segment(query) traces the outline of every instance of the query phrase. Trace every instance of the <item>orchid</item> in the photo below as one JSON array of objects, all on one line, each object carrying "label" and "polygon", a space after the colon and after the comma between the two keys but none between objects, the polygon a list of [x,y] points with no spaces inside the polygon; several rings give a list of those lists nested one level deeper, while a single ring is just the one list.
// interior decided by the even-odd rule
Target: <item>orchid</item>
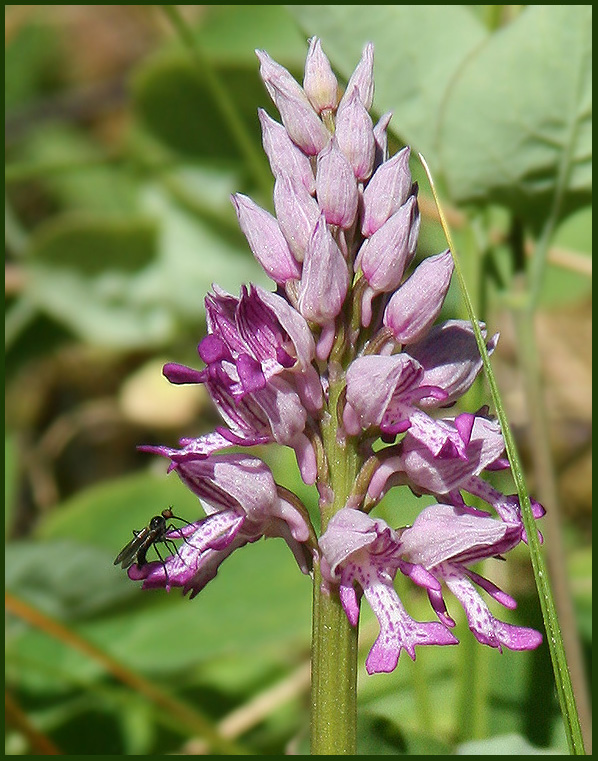
[{"label": "orchid", "polygon": [[[380,633],[370,652],[366,662],[367,673],[390,672],[396,667],[400,653],[403,649],[415,660],[415,645],[436,645],[457,644],[458,641],[441,622],[417,622],[408,615],[393,586],[393,578],[403,562],[400,558],[401,544],[400,535],[380,519],[374,520],[362,512],[349,508],[344,508],[333,516],[319,542],[324,556],[323,571],[328,584],[339,584],[342,605],[351,623],[356,626],[359,616],[358,594],[355,584],[364,595],[377,616],[380,626]],[[440,585],[429,579],[435,591],[439,591]]]},{"label": "orchid", "polygon": [[[300,510],[279,493],[269,468],[258,458],[245,455],[227,454],[216,454],[211,457],[201,457],[192,452],[157,447],[156,452],[170,458],[172,462],[171,469],[176,470],[181,479],[198,497],[203,498],[207,516],[193,524],[168,532],[167,539],[183,538],[184,542],[176,554],[165,564],[155,562],[132,567],[129,574],[132,579],[144,579],[143,588],[180,586],[193,597],[216,575],[220,563],[237,548],[266,536],[278,536],[284,538],[295,556],[302,571],[308,573],[308,558],[305,543],[309,537],[306,521]],[[246,489],[246,480],[251,480],[252,488]]]},{"label": "orchid", "polygon": [[[484,480],[483,472],[507,466],[501,430],[486,410],[446,415],[478,377],[483,365],[470,322],[452,319],[439,321],[454,269],[450,250],[416,261],[419,230],[418,190],[409,170],[410,148],[388,157],[388,113],[375,126],[369,113],[373,98],[373,46],[368,43],[343,95],[318,38],[311,39],[302,86],[264,51],[257,51],[262,79],[283,123],[259,111],[264,147],[275,178],[274,215],[240,193],[231,199],[250,250],[274,284],[272,292],[254,285],[243,286],[238,297],[215,286],[206,299],[207,334],[198,344],[201,369],[169,362],[163,373],[174,384],[204,384],[224,422],[213,432],[179,441],[179,447],[143,446],[142,450],[168,458],[172,469],[202,503],[206,516],[166,535],[182,541],[172,557],[130,568],[129,574],[147,587],[180,587],[194,597],[216,573],[221,562],[235,550],[262,537],[278,537],[286,541],[303,573],[313,573],[319,627],[335,605],[341,604],[349,632],[357,629],[362,595],[378,618],[380,632],[365,663],[369,673],[393,671],[403,650],[415,660],[416,646],[458,644],[443,598],[445,588],[458,598],[476,640],[496,648],[533,649],[541,643],[541,634],[502,622],[493,617],[474,584],[508,608],[516,602],[471,568],[472,563],[505,554],[526,539],[517,498],[502,494]],[[255,456],[222,451],[258,445],[284,445],[293,448],[303,480],[318,488],[321,525],[319,538],[301,501],[275,482],[269,468]],[[397,513],[392,526],[369,514],[388,490],[398,485],[430,498],[411,527]],[[426,591],[438,620],[421,622],[412,618],[393,585],[398,571]],[[489,512],[466,503],[465,493],[487,501]],[[498,334],[486,343],[489,354],[495,349]],[[544,508],[533,502],[534,516],[540,518]]]},{"label": "orchid", "polygon": [[[437,579],[442,579],[465,610],[470,628],[478,641],[499,649],[504,646],[514,650],[534,649],[542,642],[541,635],[533,629],[509,625],[494,618],[483,600],[473,587],[474,582],[505,607],[512,608],[517,606],[514,600],[478,574],[470,570],[468,566],[480,560],[500,556],[518,544],[522,537],[522,526],[520,522],[511,524],[449,505],[435,504],[422,511],[412,527],[406,529],[401,536],[401,550],[410,562],[422,567]],[[454,621],[448,616],[441,594],[431,586],[428,593],[433,606],[444,623],[449,626],[455,626]]]}]

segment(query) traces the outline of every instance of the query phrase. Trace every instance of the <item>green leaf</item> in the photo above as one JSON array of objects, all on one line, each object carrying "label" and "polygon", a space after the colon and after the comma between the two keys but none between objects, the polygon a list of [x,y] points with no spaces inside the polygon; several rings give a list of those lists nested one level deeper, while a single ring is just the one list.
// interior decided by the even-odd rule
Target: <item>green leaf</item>
[{"label": "green leaf", "polygon": [[[243,158],[233,131],[221,109],[210,85],[209,73],[195,62],[188,49],[181,50],[176,46],[161,52],[138,68],[132,80],[134,106],[145,128],[171,150],[187,157],[238,161]],[[270,107],[270,101],[259,75],[259,66],[254,50],[260,47],[267,48],[272,55],[280,55],[287,65],[301,67],[307,47],[287,10],[281,6],[255,6],[207,6],[202,22],[192,34],[214,72],[219,83],[232,103],[246,132],[252,137],[256,147],[261,145],[261,135],[257,113],[257,106]]]},{"label": "green leaf", "polygon": [[69,328],[76,334],[93,343],[124,347],[149,345],[166,339],[172,330],[172,318],[161,302],[144,293],[143,274],[148,272],[157,255],[156,225],[146,218],[132,217],[125,219],[64,216],[41,226],[32,239],[28,265],[28,295],[38,308]]},{"label": "green leaf", "polygon": [[51,25],[44,25],[36,22],[20,24],[15,34],[7,34],[7,44],[5,50],[5,105],[8,110],[23,105],[41,91],[58,70],[58,46],[56,29]]},{"label": "green leaf", "polygon": [[508,734],[506,735],[468,742],[459,745],[457,753],[461,755],[566,755],[566,749],[553,747],[549,748],[540,748],[531,744],[523,737],[517,734]]},{"label": "green leaf", "polygon": [[[144,126],[149,132],[172,150],[187,157],[213,160],[220,158],[229,161],[242,159],[232,133],[223,117],[206,81],[201,76],[186,52],[170,52],[160,55],[138,69],[132,83],[134,106]],[[234,100],[241,119],[258,145],[260,140],[259,122],[257,118],[257,104],[264,100],[264,91],[258,75],[258,66],[250,68],[232,64],[219,68],[219,74],[226,89]]]},{"label": "green leaf", "polygon": [[[98,548],[108,550],[114,556],[132,536],[132,530],[142,528],[153,515],[157,514],[168,505],[174,505],[174,512],[190,520],[195,520],[203,514],[196,497],[176,478],[145,471],[105,482],[81,491],[44,517],[38,524],[35,535],[38,540],[70,540],[89,544]],[[166,461],[164,461],[164,472],[166,472]]]},{"label": "green leaf", "polygon": [[323,47],[334,67],[347,80],[358,61],[365,43],[371,40],[375,46],[375,109],[378,113],[393,112],[390,128],[416,149],[425,154],[433,166],[437,161],[437,132],[441,109],[452,79],[475,48],[482,43],[487,34],[483,25],[462,5],[433,6],[401,5],[292,5],[292,12],[309,35],[316,34],[322,38]]},{"label": "green leaf", "polygon": [[49,542],[21,541],[10,543],[6,549],[6,588],[17,597],[26,601],[47,614],[65,621],[97,615],[130,598],[134,590],[124,574],[115,574],[112,565],[112,554],[77,541],[63,539]]},{"label": "green leaf", "polygon": [[[136,179],[127,164],[112,164],[105,150],[84,131],[68,124],[46,124],[31,131],[19,148],[19,160],[31,174],[37,172],[38,181],[45,191],[51,195],[52,201],[69,210],[79,210],[89,212],[122,214],[135,212]],[[8,177],[13,168],[9,164]]]},{"label": "green leaf", "polygon": [[[238,294],[241,283],[250,281],[271,289],[272,284],[254,258],[237,225],[229,198],[235,175],[196,166],[164,178],[163,186],[157,183],[146,186],[141,196],[141,207],[145,213],[160,223],[160,266],[145,286],[155,300],[164,300],[170,311],[192,326],[196,332],[203,329],[204,298],[214,282],[229,292]],[[176,197],[178,191],[200,204],[205,211],[215,214],[214,223],[186,210]],[[232,227],[223,225],[226,220]]]},{"label": "green leaf", "polygon": [[538,225],[547,217],[558,189],[564,192],[560,213],[564,214],[589,202],[591,195],[591,6],[540,5],[527,7],[516,20],[493,35],[468,58],[451,87],[440,125],[440,145],[442,165],[449,191],[455,201],[486,204],[491,200],[505,205],[516,214]]},{"label": "green leaf", "polygon": [[[135,616],[125,614],[99,623],[94,632],[111,652],[136,668],[157,673],[166,673],[219,656],[271,652],[273,657],[302,648],[307,652],[310,629],[311,586],[309,580],[301,574],[286,544],[280,539],[260,541],[242,548],[226,560],[215,579],[194,599],[182,598],[179,589],[168,595],[159,590],[154,595],[161,602],[143,609]],[[176,648],[164,651],[163,658],[154,658],[165,642],[176,642]],[[149,595],[140,589],[139,595]]]},{"label": "green leaf", "polygon": [[[309,580],[299,570],[288,548],[281,539],[272,539],[243,547],[228,558],[215,579],[193,600],[183,596],[178,588],[169,594],[161,590],[143,591],[138,583],[128,581],[132,590],[127,599],[129,603],[117,614],[105,615],[75,625],[77,632],[134,670],[158,676],[172,675],[216,658],[267,657],[272,663],[309,649],[311,586]],[[31,679],[44,682],[44,678],[34,663],[38,652],[65,671],[84,679],[98,679],[103,669],[75,652],[37,632],[28,632],[11,638],[9,654],[14,661],[31,661]],[[125,572],[112,566],[111,558],[106,558],[115,586],[122,591],[122,582],[116,578]],[[98,588],[92,585],[87,593],[93,597]],[[52,601],[51,606],[56,607],[60,603]],[[31,592],[22,595],[32,598]]]},{"label": "green leaf", "polygon": [[125,276],[151,264],[156,257],[156,228],[153,222],[146,218],[99,218],[75,215],[59,219],[45,226],[39,234],[29,253],[30,258],[37,266],[78,271],[82,277],[92,278],[102,273],[117,273]]},{"label": "green leaf", "polygon": [[303,65],[307,48],[307,41],[298,29],[286,6],[276,5],[230,5],[214,6],[204,6],[208,12],[196,32],[197,38],[205,51],[216,62],[237,62],[252,68],[257,68],[258,64],[254,51],[258,48],[267,50],[271,56],[285,65],[301,70]]},{"label": "green leaf", "polygon": [[196,333],[203,329],[204,297],[214,282],[229,291],[238,292],[241,282],[252,281],[271,287],[268,279],[256,262],[238,229],[231,230],[228,225],[236,224],[229,198],[233,173],[197,167],[163,174],[161,182],[141,188],[138,204],[141,212],[124,219],[110,215],[64,215],[42,225],[32,238],[28,264],[29,275],[27,295],[38,308],[90,343],[122,349],[164,345],[174,337],[182,322],[189,323]]}]

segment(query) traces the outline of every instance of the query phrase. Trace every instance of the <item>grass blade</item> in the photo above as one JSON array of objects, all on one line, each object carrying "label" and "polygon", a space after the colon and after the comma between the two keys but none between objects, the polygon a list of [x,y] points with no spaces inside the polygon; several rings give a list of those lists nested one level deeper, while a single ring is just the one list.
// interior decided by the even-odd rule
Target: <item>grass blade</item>
[{"label": "grass blade", "polygon": [[523,522],[527,534],[531,560],[549,646],[558,697],[564,723],[570,754],[575,755],[585,755],[582,734],[560,628],[546,566],[540,545],[521,463],[508,422],[490,362],[484,339],[481,332],[466,285],[461,265],[455,249],[451,234],[443,212],[431,174],[423,155],[418,154],[429,181],[446,238],[453,257],[455,269],[470,321],[472,325],[496,412],[499,420],[512,473],[521,506]]}]

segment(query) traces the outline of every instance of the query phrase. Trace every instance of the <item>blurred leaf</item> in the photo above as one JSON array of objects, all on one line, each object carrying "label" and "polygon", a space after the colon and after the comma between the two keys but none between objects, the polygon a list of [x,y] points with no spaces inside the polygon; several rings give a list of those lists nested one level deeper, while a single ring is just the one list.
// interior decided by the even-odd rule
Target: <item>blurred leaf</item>
[{"label": "blurred leaf", "polygon": [[[393,722],[383,717],[371,713],[367,710],[362,710],[357,717],[357,755],[452,755],[452,747],[448,742],[444,742],[433,734],[423,736],[415,734],[409,729],[403,729],[399,730]],[[309,755],[309,740],[307,735],[295,753],[301,755]]]},{"label": "blurred leaf", "polygon": [[[65,124],[46,124],[30,133],[20,149],[28,165],[40,168],[39,182],[60,205],[68,209],[102,213],[134,214],[135,210],[136,186],[134,177],[127,164],[110,164],[105,150],[88,133]],[[58,168],[46,171],[45,166]]]},{"label": "blurred leaf", "polygon": [[[173,338],[180,321],[190,322],[197,332],[203,328],[203,299],[214,281],[227,290],[238,292],[241,282],[249,281],[268,284],[267,278],[256,263],[237,229],[232,233],[188,211],[159,185],[144,187],[139,203],[144,216],[129,215],[125,218],[70,215],[55,218],[39,228],[33,237],[30,252],[28,294],[37,307],[68,327],[77,335],[92,343],[119,348],[132,348],[162,345]],[[202,206],[202,197],[212,188],[211,200],[202,207],[211,213],[209,207],[229,185],[228,176],[216,171],[199,168],[167,177],[170,189],[175,185],[188,201]],[[204,183],[202,192],[195,193],[191,177]],[[233,217],[230,211],[227,191],[227,212]]]},{"label": "blurred leaf", "polygon": [[[134,106],[145,128],[173,151],[188,157],[215,160],[238,161],[243,158],[203,73],[186,50],[171,49],[159,53],[136,70],[132,82]],[[254,52],[257,47],[266,47],[272,55],[279,53],[287,63],[301,65],[305,54],[306,45],[288,12],[283,6],[210,6],[196,33],[196,39],[213,66],[216,76],[232,101],[248,133],[253,135],[256,145],[262,144],[257,111],[258,106],[270,107],[270,101],[259,75],[259,65]]]},{"label": "blurred leaf", "polygon": [[12,38],[8,38],[5,50],[5,107],[9,110],[22,105],[31,99],[48,83],[49,77],[56,73],[58,60],[57,53],[57,38],[54,28],[50,25],[45,25],[37,23],[24,23],[17,31]]},{"label": "blurred leaf", "polygon": [[[540,303],[542,306],[559,307],[566,304],[581,303],[585,300],[591,300],[592,282],[591,274],[582,273],[549,263],[544,274]],[[591,269],[592,249],[592,224],[593,216],[591,207],[585,207],[567,217],[557,229],[553,238],[552,245],[555,249],[573,250],[576,256],[587,256],[588,269]]]},{"label": "blurred leaf", "polygon": [[[406,659],[400,660],[398,668],[390,674],[367,676],[360,682],[359,693],[361,712],[393,725],[395,734],[405,733],[403,743],[408,743],[407,737],[425,735],[430,716],[434,716],[434,736],[437,743],[442,743],[454,735],[458,709],[457,694],[458,648],[419,648],[415,665]],[[365,658],[374,640],[373,632],[378,633],[378,626],[368,606],[362,606],[363,613],[359,670],[363,674],[365,670]],[[407,604],[410,614],[418,620],[431,618],[429,611],[410,590],[402,599]],[[366,631],[370,638],[364,642]]]},{"label": "blurred leaf", "polygon": [[97,753],[98,747],[102,747],[106,755],[122,755],[124,750],[119,729],[120,718],[115,711],[108,712],[104,702],[87,693],[67,704],[59,726],[54,729],[53,736],[59,746],[65,754],[91,755]]},{"label": "blurred leaf", "polygon": [[469,56],[449,92],[440,126],[440,144],[442,163],[451,196],[458,202],[502,203],[518,215],[539,224],[547,217],[558,189],[564,192],[561,214],[588,203],[591,195],[591,6],[540,5],[527,7],[508,27],[500,30]]},{"label": "blurred leaf", "polygon": [[203,514],[197,498],[175,477],[165,477],[167,464],[165,459],[163,476],[150,471],[132,474],[121,478],[108,481],[81,491],[44,517],[37,526],[36,537],[45,540],[69,539],[107,550],[114,556],[132,536],[132,530],[145,526],[150,518],[169,505],[174,505],[174,512],[190,520],[195,520]]},{"label": "blurred leaf", "polygon": [[[160,591],[161,604],[148,607],[135,616],[125,615],[101,622],[94,630],[94,637],[99,637],[112,654],[137,668],[155,673],[167,673],[225,654],[233,655],[243,653],[249,658],[252,652],[270,653],[274,657],[279,657],[280,653],[308,647],[311,619],[310,613],[311,587],[309,579],[301,574],[286,544],[278,538],[246,546],[227,559],[214,580],[193,601],[182,597],[177,589],[169,596]],[[176,647],[169,648],[167,643],[176,643]]]},{"label": "blurred leaf", "polygon": [[516,734],[508,734],[498,737],[493,737],[483,740],[477,740],[461,744],[455,752],[459,755],[537,755],[541,754],[548,755],[566,755],[566,748],[541,748],[531,745],[523,736]]},{"label": "blurred leaf", "polygon": [[34,542],[20,541],[9,544],[6,551],[6,589],[51,616],[67,621],[98,614],[130,597],[132,591],[125,575],[116,576],[112,567],[112,555],[88,545],[69,540],[60,540],[51,542]]},{"label": "blurred leaf", "polygon": [[[215,220],[215,224],[203,220],[177,203],[172,186],[168,185],[170,195],[157,183],[144,188],[140,206],[147,215],[160,222],[160,246],[161,258],[160,269],[155,271],[154,276],[147,284],[148,296],[151,289],[154,300],[163,299],[171,311],[193,326],[195,331],[203,330],[204,308],[204,297],[214,283],[237,295],[241,283],[251,281],[270,289],[272,285],[255,260],[245,240],[238,229],[234,215],[230,219],[233,225],[232,231]],[[218,171],[198,167],[169,176],[183,192],[205,208],[208,203],[215,204],[217,199],[226,193],[226,210],[230,214],[229,186],[230,176]],[[213,200],[204,202],[203,195],[211,195]],[[201,184],[204,188],[196,192],[195,187]]]},{"label": "blurred leaf", "polygon": [[[243,548],[228,559],[216,579],[192,602],[175,589],[169,596],[162,591],[142,592],[138,583],[129,582],[139,593],[139,602],[155,603],[81,628],[82,632],[87,631],[91,639],[136,668],[170,672],[190,663],[222,653],[233,653],[253,648],[259,650],[269,646],[283,650],[299,639],[307,646],[310,624],[310,583],[299,571],[290,552],[282,540],[267,540]],[[45,539],[70,539],[111,550],[110,556],[97,559],[109,566],[108,576],[127,576],[112,564],[112,559],[130,537],[132,529],[141,527],[166,505],[172,504],[177,515],[193,520],[203,514],[196,497],[173,475],[169,477],[143,473],[86,490],[47,517],[38,529],[38,536]],[[164,649],[164,642],[176,642],[175,652]]]},{"label": "blurred leaf", "polygon": [[34,319],[21,330],[16,341],[6,349],[6,364],[5,369],[7,379],[13,380],[19,369],[32,360],[37,361],[41,358],[48,357],[65,345],[72,343],[72,333],[61,323],[47,315],[38,312]]},{"label": "blurred leaf", "polygon": [[[205,6],[208,11],[197,31],[197,37],[205,51],[212,57],[216,64],[220,62],[238,62],[257,70],[258,64],[254,51],[258,48],[267,50],[271,56],[289,66],[302,69],[307,48],[306,40],[299,30],[287,7],[279,5],[222,5],[220,6]],[[261,95],[265,95],[264,88]]]},{"label": "blurred leaf", "polygon": [[[238,161],[242,158],[237,148],[236,143],[207,84],[186,52],[162,53],[137,70],[132,85],[134,105],[146,128],[173,151],[189,157],[215,160]],[[218,72],[225,88],[234,100],[241,118],[257,144],[261,140],[256,106],[264,99],[264,92],[256,67],[227,66]]]},{"label": "blurred leaf", "polygon": [[[170,595],[162,591],[142,591],[139,584],[129,582],[138,592],[140,603],[117,615],[99,617],[76,627],[78,633],[134,670],[159,677],[182,672],[202,662],[224,655],[250,657],[257,653],[275,660],[285,653],[289,655],[300,649],[307,651],[309,642],[311,589],[309,580],[300,573],[290,552],[282,540],[268,540],[244,547],[228,559],[218,575],[195,600],[184,599],[177,588]],[[98,679],[103,669],[56,640],[50,640],[44,633],[30,630],[8,642],[8,655],[15,664],[19,664],[19,679],[25,682],[50,688],[56,677],[39,667],[39,658],[82,680]],[[114,575],[116,570],[107,557]]]},{"label": "blurred leaf", "polygon": [[439,6],[395,5],[291,5],[292,12],[309,35],[316,34],[322,38],[323,47],[336,70],[347,80],[358,62],[364,45],[371,40],[375,46],[375,91],[374,107],[379,114],[392,110],[394,115],[390,128],[425,156],[432,167],[437,161],[437,133],[441,110],[448,90],[454,77],[467,58],[483,41],[487,35],[485,28],[464,5]]},{"label": "blurred leaf", "polygon": [[399,730],[396,723],[364,711],[358,718],[357,737],[357,755],[450,755],[452,751],[450,744],[442,741],[439,737],[432,733],[428,735],[419,736],[408,730]]},{"label": "blurred leaf", "polygon": [[74,216],[67,218],[63,217],[48,225],[38,234],[30,252],[30,256],[35,265],[51,268],[79,271],[82,277],[91,278],[103,273],[121,273],[126,276],[150,265],[156,258],[155,242],[156,238],[156,228],[152,221],[146,218],[133,219],[129,216],[118,219]]},{"label": "blurred leaf", "polygon": [[93,343],[124,347],[148,345],[166,339],[172,329],[172,319],[164,305],[144,293],[144,278],[157,256],[156,225],[146,218],[130,217],[126,219],[63,217],[49,222],[38,230],[33,238],[30,252],[28,294],[36,306],[67,326],[76,334]]}]

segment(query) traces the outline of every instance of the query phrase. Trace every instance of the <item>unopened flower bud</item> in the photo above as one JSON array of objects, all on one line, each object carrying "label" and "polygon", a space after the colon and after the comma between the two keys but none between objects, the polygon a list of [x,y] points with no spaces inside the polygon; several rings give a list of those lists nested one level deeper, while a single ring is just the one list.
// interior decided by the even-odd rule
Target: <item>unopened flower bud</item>
[{"label": "unopened flower bud", "polygon": [[293,256],[276,220],[270,213],[260,207],[245,195],[238,193],[230,197],[236,210],[240,226],[254,255],[269,276],[279,284],[284,284],[287,280],[298,279],[301,273],[300,266]]},{"label": "unopened flower bud", "polygon": [[356,262],[356,268],[361,267],[362,271],[371,288],[377,293],[394,291],[399,285],[405,269],[409,261],[413,245],[412,238],[412,229],[416,206],[416,198],[412,195],[373,235],[362,244]]},{"label": "unopened flower bud", "polygon": [[370,42],[364,48],[361,59],[350,78],[344,95],[341,101],[341,107],[354,91],[356,91],[363,106],[368,110],[372,107],[374,92],[373,64],[374,60],[374,45]]},{"label": "unopened flower bud", "polygon": [[393,295],[384,312],[384,325],[391,330],[397,342],[405,344],[417,341],[425,335],[440,313],[444,299],[448,290],[453,270],[453,259],[449,250],[438,255],[424,259],[409,277]]},{"label": "unopened flower bud", "polygon": [[298,98],[304,97],[303,89],[286,68],[277,62],[264,50],[256,49],[255,52],[260,64],[260,75],[269,94],[273,101],[276,103],[277,89],[284,89],[288,96]]},{"label": "unopened flower bud", "polygon": [[262,138],[264,149],[268,157],[273,174],[277,178],[282,175],[293,177],[295,181],[300,181],[311,195],[315,194],[315,178],[309,159],[290,138],[285,128],[273,119],[262,109],[258,109],[258,115],[262,129]]},{"label": "unopened flower bud", "polygon": [[335,136],[339,147],[348,159],[352,167],[357,180],[363,181],[370,177],[373,166],[375,151],[375,144],[372,120],[355,90],[348,99],[344,99],[337,113]]},{"label": "unopened flower bud", "polygon": [[311,104],[318,113],[328,110],[334,110],[338,104],[338,82],[333,72],[328,58],[322,50],[321,43],[317,37],[313,37],[310,41],[308,54],[306,58],[303,88]]},{"label": "unopened flower bud", "polygon": [[333,320],[340,313],[349,285],[349,276],[346,262],[327,226],[325,218],[322,214],[317,224],[307,249],[303,267],[299,296],[299,310],[306,319],[321,325]]},{"label": "unopened flower bud", "polygon": [[273,61],[268,54],[258,49],[256,53],[260,62],[260,73],[268,91],[280,113],[282,121],[291,139],[308,155],[315,155],[323,149],[330,139],[330,134],[313,108],[303,90],[286,69]]},{"label": "unopened flower bud", "polygon": [[328,223],[347,229],[353,224],[358,209],[358,193],[355,175],[349,161],[333,139],[327,147],[318,155],[316,177],[316,187],[318,203],[324,214]]},{"label": "unopened flower bud", "polygon": [[363,194],[363,210],[362,232],[366,237],[370,236],[384,224],[405,202],[412,188],[412,180],[409,166],[410,148],[406,147],[389,160],[380,165],[368,183]]},{"label": "unopened flower bud", "polygon": [[306,249],[321,212],[317,203],[302,184],[289,176],[281,173],[275,183],[274,192],[274,205],[279,226],[291,250],[298,261],[303,261]]}]

